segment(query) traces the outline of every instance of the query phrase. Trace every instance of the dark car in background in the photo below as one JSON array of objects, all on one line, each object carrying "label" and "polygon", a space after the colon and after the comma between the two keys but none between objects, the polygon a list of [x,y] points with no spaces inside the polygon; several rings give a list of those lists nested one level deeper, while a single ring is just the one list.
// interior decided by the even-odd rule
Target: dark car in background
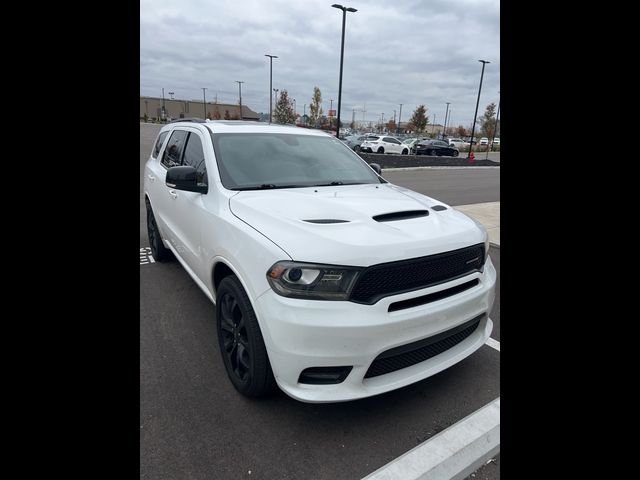
[{"label": "dark car in background", "polygon": [[444,156],[448,156],[457,157],[459,154],[459,150],[450,145],[449,146],[447,142],[439,140],[422,140],[416,144],[416,155]]}]

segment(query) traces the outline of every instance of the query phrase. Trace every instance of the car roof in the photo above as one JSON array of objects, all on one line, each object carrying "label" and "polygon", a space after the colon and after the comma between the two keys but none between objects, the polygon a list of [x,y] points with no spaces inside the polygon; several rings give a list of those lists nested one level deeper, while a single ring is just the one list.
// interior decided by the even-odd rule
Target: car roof
[{"label": "car roof", "polygon": [[239,120],[207,120],[206,122],[200,121],[188,120],[186,121],[175,121],[165,126],[163,130],[180,126],[187,127],[202,126],[214,133],[273,133],[292,134],[316,136],[323,136],[336,137],[326,131],[297,127],[293,125],[270,124],[263,122]]}]

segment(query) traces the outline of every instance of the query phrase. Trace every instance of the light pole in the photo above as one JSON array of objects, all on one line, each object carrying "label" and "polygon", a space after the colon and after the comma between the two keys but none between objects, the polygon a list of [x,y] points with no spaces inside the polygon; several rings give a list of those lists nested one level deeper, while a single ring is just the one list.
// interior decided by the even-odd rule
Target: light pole
[{"label": "light pole", "polygon": [[442,135],[444,140],[445,134],[446,136],[446,131],[448,115],[448,111],[450,103],[451,102],[446,102],[447,107],[446,108],[445,119],[444,124],[443,133]]},{"label": "light pole", "polygon": [[306,127],[306,104],[303,104],[303,120]]},{"label": "light pole", "polygon": [[270,125],[272,122],[272,62],[273,58],[278,58],[277,56],[273,55],[265,54],[265,56],[270,58],[270,85],[269,90],[270,100],[270,104],[269,113],[270,111],[269,120]]},{"label": "light pole", "polygon": [[396,134],[399,134],[399,126],[401,121],[401,117],[402,107],[403,104],[399,104],[400,108],[399,111],[398,122],[397,127]]},{"label": "light pole", "polygon": [[331,7],[341,9],[343,14],[342,27],[341,53],[340,62],[339,90],[338,100],[337,123],[337,130],[336,135],[339,139],[340,122],[341,110],[341,100],[342,82],[343,68],[344,46],[345,33],[346,17],[346,12],[357,12],[357,9],[349,7],[345,7],[341,5],[337,4],[333,4]]},{"label": "light pole", "polygon": [[434,114],[434,118],[432,126],[432,136],[435,130],[436,118],[436,114]]},{"label": "light pole", "polygon": [[164,120],[165,116],[165,111],[166,113],[165,106],[165,101],[164,92],[164,88],[162,88],[162,120]]},{"label": "light pole", "polygon": [[296,104],[296,100],[294,97],[293,101],[294,107],[294,126],[297,122],[297,111]]},{"label": "light pole", "polygon": [[485,66],[490,61],[481,60],[477,60],[482,63],[482,68],[480,81],[478,94],[475,112],[473,119],[472,125],[472,129],[469,152],[467,158],[470,158],[471,154],[473,150],[473,145],[475,129],[476,120],[478,111],[480,97],[483,77]]},{"label": "light pole", "polygon": [[206,121],[206,87],[202,87],[203,93],[203,99],[204,117],[203,117]]},{"label": "light pole", "polygon": [[384,113],[381,113],[381,133],[384,133]]},{"label": "light pole", "polygon": [[243,82],[244,84],[244,81],[235,81],[239,86],[239,97],[240,115],[240,120],[244,119],[243,118],[242,111],[242,105],[241,86]]}]

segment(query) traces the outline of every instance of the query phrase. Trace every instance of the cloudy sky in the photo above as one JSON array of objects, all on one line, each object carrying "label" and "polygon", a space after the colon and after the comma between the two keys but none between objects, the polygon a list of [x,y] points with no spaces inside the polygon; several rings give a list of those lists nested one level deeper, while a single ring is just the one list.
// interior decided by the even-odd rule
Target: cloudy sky
[{"label": "cloudy sky", "polygon": [[[238,103],[238,79],[245,82],[242,86],[243,103],[258,112],[269,112],[269,60],[264,54],[278,55],[273,61],[273,88],[287,90],[296,103],[298,113],[302,114],[304,104],[310,104],[314,85],[321,89],[325,114],[333,98],[333,108],[337,108],[342,11],[331,7],[333,0],[140,0],[140,94],[159,97],[164,86],[167,99],[171,90],[178,99],[202,99],[202,87],[207,87],[207,101],[217,97],[219,103]],[[450,102],[451,126],[472,124],[482,65],[477,59],[487,59],[478,114],[482,114],[487,104],[500,100],[499,0],[350,0],[340,4],[358,9],[357,13],[347,13],[342,99],[342,121],[350,122],[354,108],[357,120],[377,121],[383,112],[385,121],[398,112],[402,102],[402,121],[407,120],[418,104],[426,104],[430,122],[443,123],[446,103]]]}]

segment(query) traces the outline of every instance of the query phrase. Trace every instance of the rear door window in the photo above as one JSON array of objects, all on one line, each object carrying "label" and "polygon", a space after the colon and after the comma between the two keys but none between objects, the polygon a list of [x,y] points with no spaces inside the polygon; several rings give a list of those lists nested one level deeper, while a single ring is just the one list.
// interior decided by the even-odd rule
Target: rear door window
[{"label": "rear door window", "polygon": [[167,168],[181,165],[181,160],[188,131],[180,130],[174,130],[168,142],[164,152],[161,164]]},{"label": "rear door window", "polygon": [[158,155],[166,137],[168,133],[169,132],[161,132],[160,135],[159,135],[152,153],[152,158],[157,158]]}]

